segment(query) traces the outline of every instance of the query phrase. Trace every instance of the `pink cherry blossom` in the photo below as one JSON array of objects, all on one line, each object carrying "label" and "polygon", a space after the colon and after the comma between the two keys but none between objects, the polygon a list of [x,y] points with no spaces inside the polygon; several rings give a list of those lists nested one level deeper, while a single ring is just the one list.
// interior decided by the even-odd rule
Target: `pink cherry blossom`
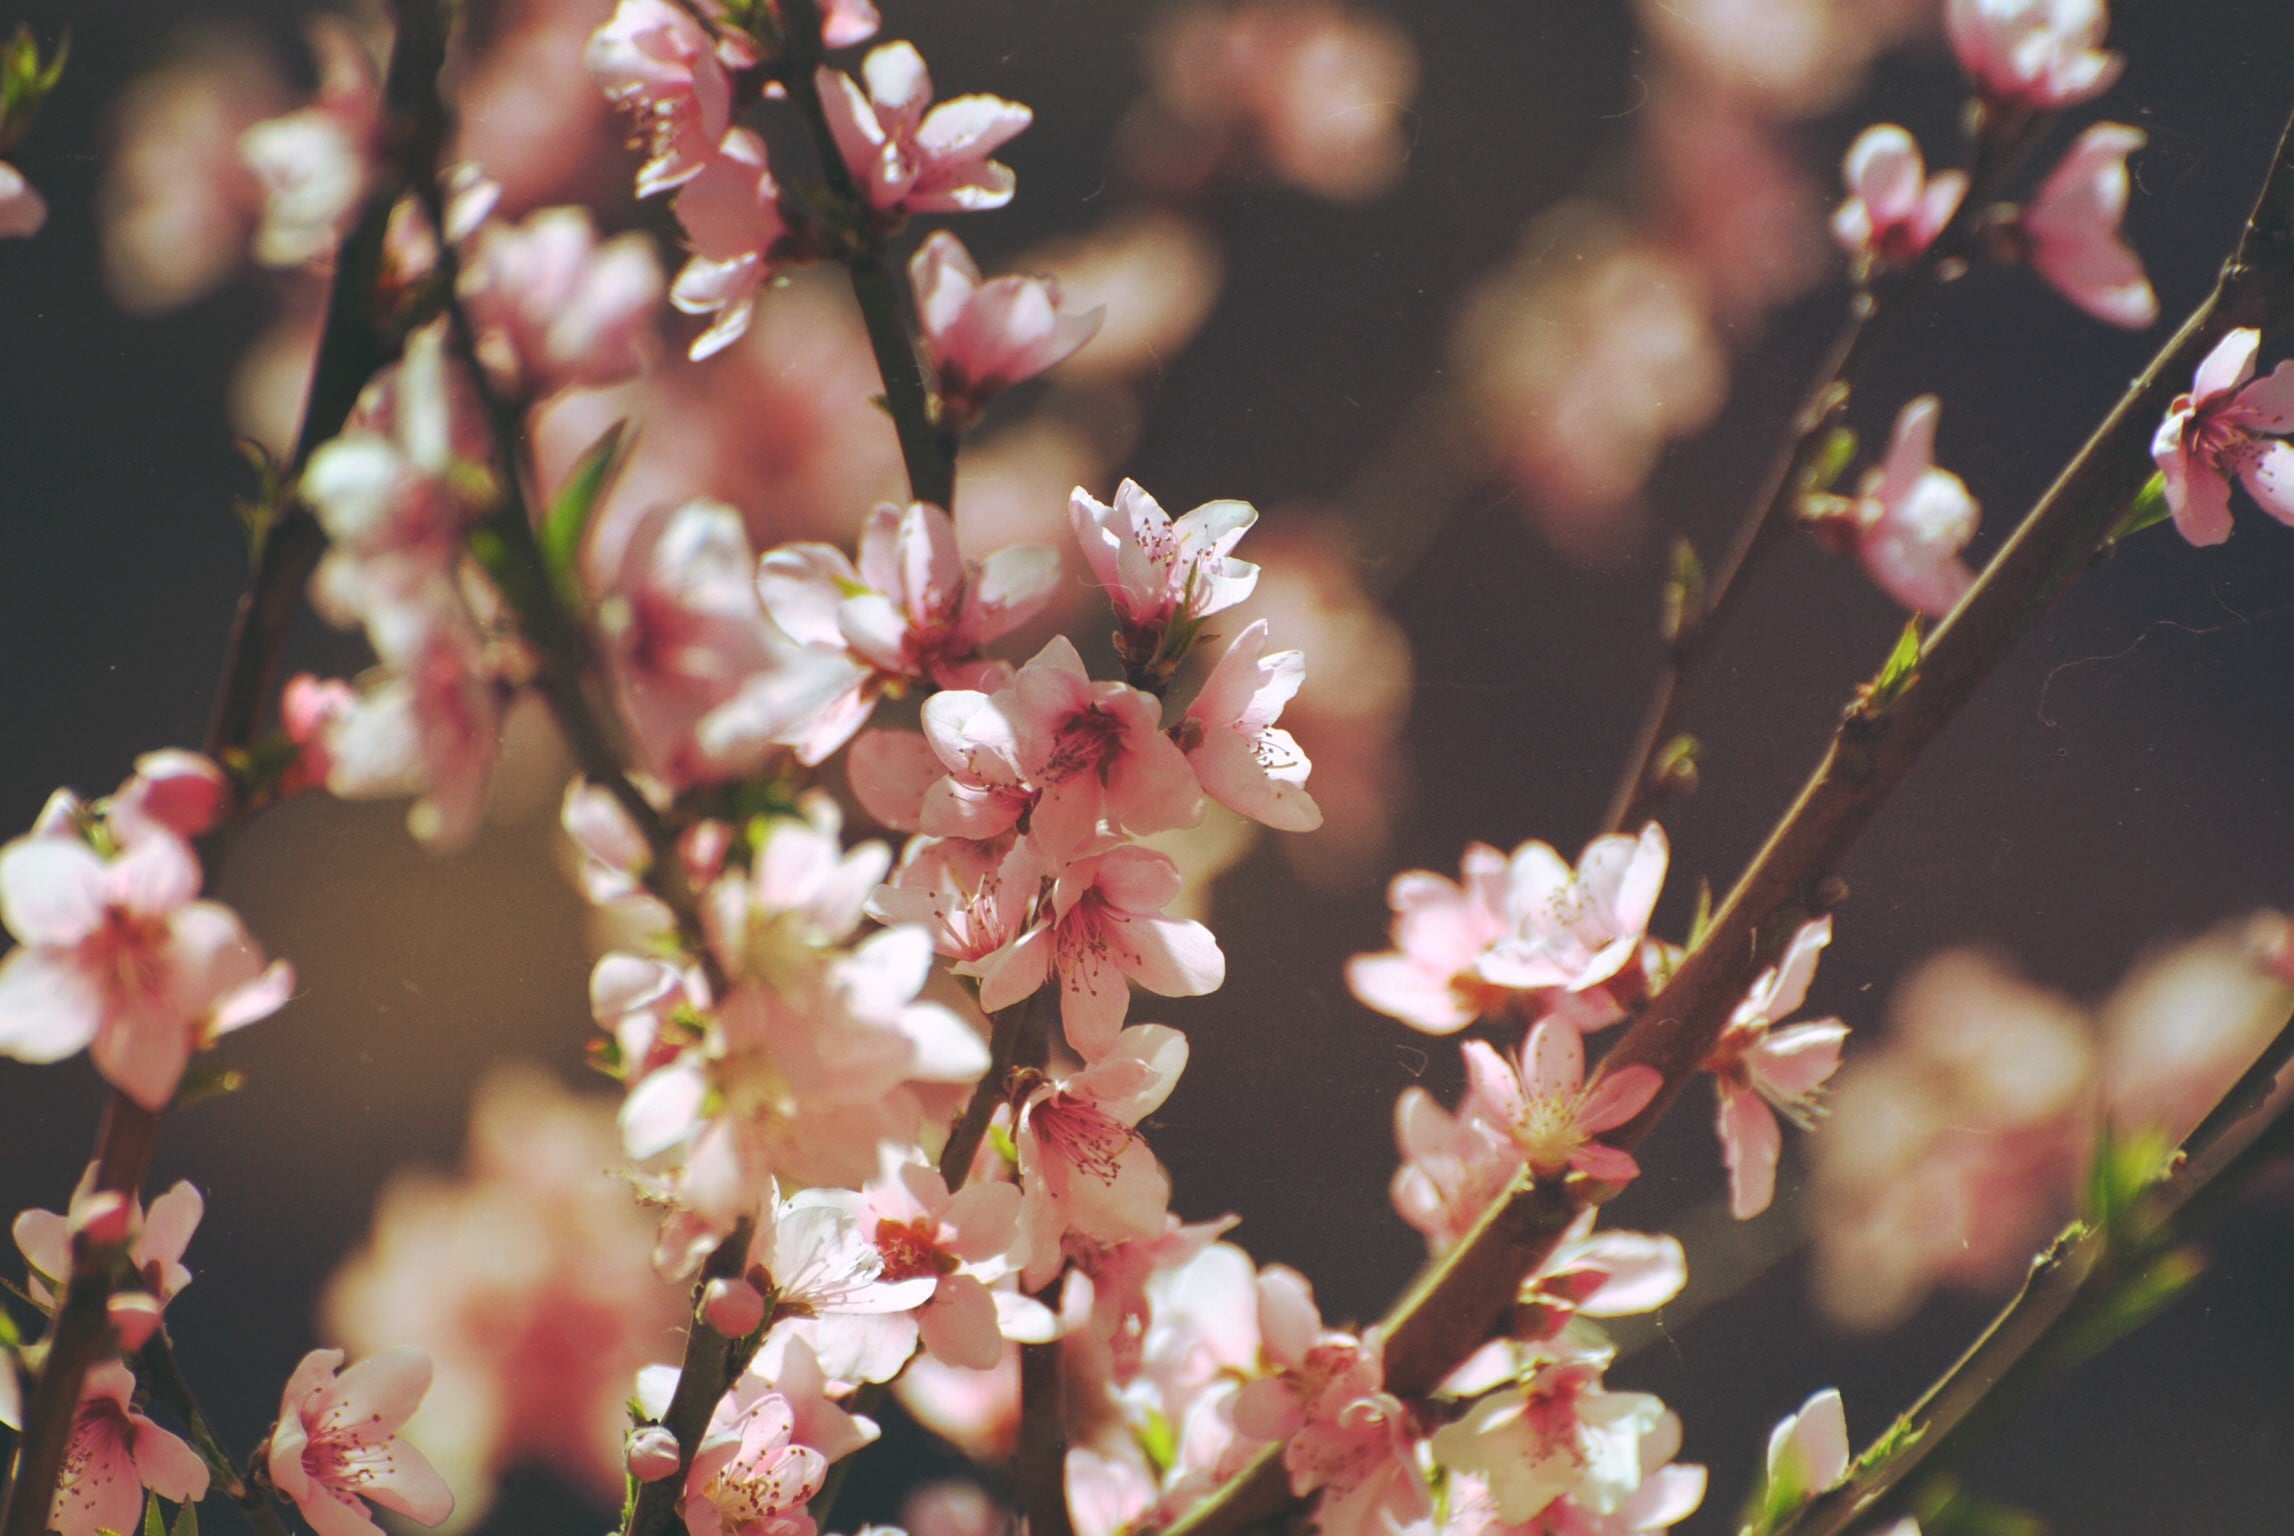
[{"label": "pink cherry blossom", "polygon": [[228,775],[211,760],[196,753],[169,748],[138,756],[132,776],[110,797],[105,806],[107,826],[114,838],[124,844],[153,829],[190,841],[206,835],[232,806],[236,792]]},{"label": "pink cherry blossom", "polygon": [[1472,1104],[1512,1138],[1531,1172],[1543,1180],[1573,1170],[1613,1184],[1637,1177],[1638,1165],[1628,1153],[1591,1139],[1632,1119],[1651,1101],[1661,1084],[1661,1076],[1650,1066],[1636,1065],[1601,1074],[1589,1088],[1584,1082],[1584,1046],[1574,1025],[1548,1018],[1531,1029],[1517,1059],[1508,1060],[1482,1041],[1468,1041],[1462,1046]]},{"label": "pink cherry blossom", "polygon": [[433,1375],[428,1355],[402,1347],[371,1356],[337,1375],[345,1356],[341,1350],[313,1350],[297,1365],[284,1390],[278,1423],[270,1437],[266,1465],[272,1485],[294,1502],[319,1536],[380,1536],[380,1528],[362,1504],[362,1499],[431,1526],[451,1515],[455,1498],[426,1458],[398,1433],[419,1406]]},{"label": "pink cherry blossom", "polygon": [[2282,362],[2264,379],[2254,380],[2260,332],[2241,327],[2228,333],[2198,368],[2191,391],[2176,398],[2155,436],[2152,450],[2178,531],[2193,545],[2221,544],[2231,534],[2230,478],[2234,473],[2264,510],[2282,522],[2294,524],[2294,448],[2281,439],[2294,431],[2294,362]]},{"label": "pink cherry blossom", "polygon": [[803,741],[859,673],[841,649],[797,644],[768,615],[757,590],[755,561],[740,513],[718,502],[696,501],[646,511],[629,531],[612,568],[601,573],[596,615],[620,701],[644,767],[673,788],[739,777],[764,767],[779,743]]},{"label": "pink cherry blossom", "polygon": [[2157,320],[2158,302],[2140,260],[2121,234],[2131,186],[2126,160],[2148,141],[2141,129],[2107,121],[2088,126],[2044,180],[2015,223],[2031,266],[2048,282],[2079,308],[2102,321],[2132,329],[2145,329]]},{"label": "pink cherry blossom", "polygon": [[921,55],[905,41],[875,47],[861,63],[866,92],[849,75],[822,67],[817,78],[823,104],[837,147],[869,208],[890,218],[912,213],[976,211],[998,208],[1011,201],[1015,182],[1010,168],[988,157],[1033,121],[1028,107],[989,95],[970,95],[932,104],[932,83]]},{"label": "pink cherry blossom", "polygon": [[2110,24],[2104,0],[1946,0],[1945,25],[1953,49],[1985,98],[2015,108],[2049,110],[2080,104],[2106,91],[2117,79],[2125,60],[2099,49]]},{"label": "pink cherry blossom", "polygon": [[688,1469],[680,1514],[692,1536],[812,1536],[815,1526],[803,1506],[819,1490],[829,1463],[817,1449],[794,1442],[795,1417],[788,1399],[744,1377],[733,1392],[719,1402]]},{"label": "pink cherry blossom", "polygon": [[1940,415],[1940,400],[1930,394],[1913,400],[1899,413],[1884,461],[1865,475],[1850,513],[1855,550],[1875,584],[1908,609],[1933,616],[1950,611],[1974,579],[1961,554],[1975,532],[1981,508],[1958,476],[1933,465],[1933,448]]},{"label": "pink cherry blossom", "polygon": [[864,1192],[877,1219],[873,1237],[888,1281],[930,1276],[936,1286],[915,1314],[923,1349],[948,1365],[981,1371],[997,1365],[1006,1337],[1048,1339],[1057,1329],[1049,1311],[1017,1293],[990,1291],[991,1284],[1013,1272],[1022,1196],[1017,1186],[994,1180],[974,1180],[952,1195],[937,1171],[912,1150],[882,1148],[883,1167]]},{"label": "pink cherry blossom", "polygon": [[868,912],[883,922],[922,924],[932,932],[937,953],[962,965],[979,962],[1015,943],[1026,931],[1050,878],[1033,843],[1015,836],[987,843],[951,838],[912,838],[891,880],[870,896]]},{"label": "pink cherry blossom", "polygon": [[478,832],[500,743],[500,699],[472,621],[454,606],[426,610],[411,608],[385,613],[386,624],[368,629],[383,664],[346,708],[331,721],[324,735],[329,791],[345,799],[416,796],[407,818],[412,836],[436,852],[463,847]]},{"label": "pink cherry blossom", "polygon": [[[114,1328],[125,1351],[137,1350],[156,1327],[166,1303],[191,1282],[192,1275],[181,1259],[205,1209],[201,1195],[188,1181],[179,1181],[152,1202],[148,1211],[130,1197],[126,1208],[127,1260],[142,1290],[115,1292],[109,1304]],[[95,1189],[97,1170],[91,1163],[75,1189],[66,1215],[37,1209],[20,1212],[11,1233],[27,1264],[26,1292],[37,1306],[53,1311],[61,1285],[71,1273],[74,1234],[86,1229],[100,1202]]]},{"label": "pink cherry blossom", "polygon": [[779,267],[803,254],[803,241],[782,201],[781,189],[771,172],[764,141],[748,128],[736,127],[726,132],[713,158],[683,184],[671,207],[685,231],[690,255],[671,286],[670,303],[683,313],[713,316],[711,325],[691,344],[689,355],[698,362],[724,350],[747,333],[759,288]]},{"label": "pink cherry blossom", "polygon": [[1248,503],[1230,500],[1209,502],[1173,520],[1135,480],[1120,484],[1113,504],[1100,503],[1079,486],[1070,500],[1070,519],[1095,580],[1106,591],[1122,630],[1118,640],[1128,665],[1145,666],[1152,661],[1167,629],[1220,611],[1248,598],[1257,583],[1258,566],[1232,558],[1231,550],[1258,517]]},{"label": "pink cherry blossom", "polygon": [[1654,1395],[1606,1390],[1593,1367],[1575,1363],[1541,1366],[1517,1388],[1482,1396],[1464,1417],[1434,1434],[1435,1455],[1443,1465],[1475,1475],[1486,1483],[1501,1519],[1509,1525],[1529,1521],[1565,1499],[1570,1512],[1603,1517],[1622,1512],[1679,1445],[1678,1423]]},{"label": "pink cherry blossom", "polygon": [[650,239],[634,230],[600,243],[587,209],[562,207],[538,210],[516,226],[490,221],[480,230],[459,284],[489,366],[524,382],[537,395],[565,385],[605,385],[639,372],[662,292],[663,281]]},{"label": "pink cherry blossom", "polygon": [[911,260],[909,271],[924,345],[934,368],[945,428],[958,431],[976,419],[989,399],[1006,388],[1047,371],[1083,346],[1098,330],[1101,313],[1071,314],[1061,312],[1059,284],[1055,278],[1012,275],[986,281],[958,238],[943,229],[928,236]]},{"label": "pink cherry blossom", "polygon": [[191,851],[171,835],[155,832],[140,838],[109,862],[74,837],[36,836],[16,839],[0,851],[0,918],[20,943],[0,964],[0,1054],[31,1062],[53,1062],[85,1048],[106,1080],[149,1110],[162,1110],[173,1096],[193,1050],[277,1010],[293,990],[293,972],[283,961],[266,969],[260,950],[230,908],[197,898],[201,872]]},{"label": "pink cherry blossom", "polygon": [[1425,1090],[1415,1086],[1405,1089],[1396,1102],[1396,1140],[1403,1159],[1389,1187],[1396,1212],[1426,1237],[1430,1250],[1444,1253],[1465,1237],[1523,1167],[1523,1159],[1508,1133],[1468,1105],[1453,1117]]},{"label": "pink cherry blossom", "polygon": [[1661,827],[1651,821],[1636,835],[1608,834],[1589,843],[1574,870],[1551,846],[1534,840],[1517,849],[1508,862],[1506,903],[1513,931],[1495,943],[1479,963],[1483,977],[1504,987],[1556,988],[1578,995],[1610,984],[1638,960],[1668,864],[1669,846]]},{"label": "pink cherry blossom", "polygon": [[588,70],[608,99],[630,113],[634,132],[647,143],[648,159],[637,175],[637,192],[640,198],[687,183],[708,164],[731,123],[732,83],[704,26],[672,0],[619,0],[612,17],[591,36],[584,57]]},{"label": "pink cherry blossom", "polygon": [[880,15],[870,0],[827,0],[822,6],[822,42],[827,48],[841,48],[855,45],[873,36],[881,25]]},{"label": "pink cherry blossom", "polygon": [[[992,695],[950,690],[925,702],[924,732],[943,762],[986,785],[1037,791],[1028,832],[1053,859],[1072,855],[1107,826],[1140,835],[1193,824],[1201,815],[1202,793],[1184,756],[1161,729],[1161,701],[1121,682],[1093,682],[1070,640],[1057,636]],[[950,824],[952,816],[935,816],[935,798],[927,795],[923,827],[931,833],[990,837],[1004,828],[990,823]]]},{"label": "pink cherry blossom", "polygon": [[1017,1004],[1055,975],[1059,984],[1062,1023],[1070,1046],[1087,1061],[1097,1061],[1116,1046],[1129,1006],[1129,980],[1162,996],[1199,996],[1218,989],[1225,977],[1225,959],[1209,930],[1199,923],[1159,915],[1181,890],[1181,872],[1167,856],[1135,844],[1121,844],[1074,859],[1056,877],[1047,919],[993,955],[957,967],[980,978],[980,1006],[992,1012]]},{"label": "pink cherry blossom", "polygon": [[1850,254],[1887,267],[1907,264],[1923,254],[1954,215],[1969,186],[1964,172],[1942,172],[1929,179],[1916,139],[1895,124],[1880,124],[1868,128],[1854,141],[1844,161],[1844,177],[1850,196],[1833,215],[1832,228],[1838,243]]},{"label": "pink cherry blossom", "polygon": [[42,196],[14,166],[0,160],[0,239],[32,237],[43,227],[47,215],[47,206]]},{"label": "pink cherry blossom", "polygon": [[1348,985],[1360,1002],[1427,1033],[1452,1034],[1501,1004],[1512,993],[1485,980],[1479,968],[1482,957],[1512,926],[1506,907],[1508,862],[1503,852],[1476,842],[1462,856],[1460,878],[1456,883],[1431,871],[1411,870],[1394,876],[1386,895],[1394,916],[1391,931],[1395,950],[1352,957],[1345,967]]},{"label": "pink cherry blossom", "polygon": [[1263,618],[1248,625],[1219,660],[1188,709],[1179,728],[1179,740],[1205,792],[1230,809],[1282,831],[1311,831],[1321,825],[1322,813],[1304,785],[1312,766],[1290,733],[1273,725],[1305,679],[1305,656],[1297,649],[1266,655],[1268,624]]},{"label": "pink cherry blossom", "polygon": [[1764,972],[1735,1011],[1706,1066],[1714,1073],[1718,1102],[1718,1130],[1730,1174],[1732,1214],[1742,1220],[1761,1213],[1771,1202],[1781,1141],[1779,1113],[1805,1131],[1813,1126],[1819,1088],[1837,1070],[1848,1026],[1834,1018],[1777,1029],[1804,1002],[1821,950],[1832,937],[1829,917],[1803,924],[1779,965]]},{"label": "pink cherry blossom", "polygon": [[1050,1080],[1033,1089],[1021,1106],[1014,1134],[1024,1197],[1022,1221],[1028,1283],[1042,1283],[1058,1272],[1061,1239],[1070,1231],[1101,1244],[1152,1237],[1164,1231],[1170,1182],[1134,1126],[1163,1103],[1187,1063],[1186,1037],[1162,1025],[1142,1024],[1125,1027],[1112,1049],[1071,1077]]},{"label": "pink cherry blossom", "polygon": [[[64,1536],[89,1536],[138,1530],[148,1490],[174,1502],[192,1502],[204,1497],[209,1487],[208,1468],[190,1446],[134,1408],[135,1378],[125,1363],[111,1359],[89,1368],[74,1418],[47,1528]],[[12,1363],[0,1363],[0,1426],[21,1429]]]}]

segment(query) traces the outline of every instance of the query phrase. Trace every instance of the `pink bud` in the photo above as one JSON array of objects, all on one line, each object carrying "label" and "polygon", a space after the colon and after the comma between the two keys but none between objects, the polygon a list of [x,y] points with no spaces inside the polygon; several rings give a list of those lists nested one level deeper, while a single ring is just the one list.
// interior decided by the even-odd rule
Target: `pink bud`
[{"label": "pink bud", "polygon": [[159,1298],[144,1292],[128,1292],[113,1295],[107,1302],[107,1315],[123,1352],[132,1353],[140,1350],[158,1328],[161,1320],[162,1304]]},{"label": "pink bud", "polygon": [[197,838],[216,825],[229,801],[232,787],[222,770],[207,758],[178,748],[147,753],[137,759],[134,774],[115,798],[115,810],[127,810],[186,839]]},{"label": "pink bud", "polygon": [[729,1338],[741,1338],[754,1331],[764,1320],[765,1302],[761,1293],[744,1279],[718,1279],[708,1283],[704,1290],[700,1309],[703,1317],[714,1330]]},{"label": "pink bud", "polygon": [[633,1430],[628,1439],[625,1458],[628,1472],[641,1483],[655,1482],[674,1475],[683,1462],[675,1436],[662,1425],[647,1425]]},{"label": "pink bud", "polygon": [[120,1192],[106,1190],[92,1195],[72,1213],[74,1236],[91,1246],[101,1248],[116,1247],[127,1241],[136,1218],[135,1203]]}]

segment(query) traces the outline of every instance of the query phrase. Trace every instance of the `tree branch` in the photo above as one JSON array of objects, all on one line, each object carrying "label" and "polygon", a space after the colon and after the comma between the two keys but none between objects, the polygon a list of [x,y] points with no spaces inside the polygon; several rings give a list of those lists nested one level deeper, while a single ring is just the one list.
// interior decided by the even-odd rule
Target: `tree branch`
[{"label": "tree branch", "polygon": [[[2236,325],[2276,325],[2294,316],[2294,124],[2289,125],[2250,225],[2216,286],[2098,428],[1924,648],[1916,671],[1892,702],[1852,709],[1808,782],[1728,897],[1705,935],[1601,1062],[1604,1074],[1634,1063],[1655,1067],[1664,1083],[1646,1110],[1607,1139],[1628,1150],[1637,1146],[1693,1077],[1752,982],[1779,955],[1802,920],[1826,905],[1825,884],[1921,751],[1954,716],[2008,649],[2090,562],[2152,470],[2147,447],[2156,423],[2218,337]],[[1548,1257],[1569,1214],[1612,1193],[1602,1188],[1525,1188],[1517,1183],[1449,1256],[1399,1300],[1384,1319],[1388,1387],[1402,1396],[1423,1393],[1491,1334],[1522,1278]],[[1278,1447],[1268,1447],[1234,1479],[1167,1529],[1171,1536],[1226,1536],[1289,1505]]]}]

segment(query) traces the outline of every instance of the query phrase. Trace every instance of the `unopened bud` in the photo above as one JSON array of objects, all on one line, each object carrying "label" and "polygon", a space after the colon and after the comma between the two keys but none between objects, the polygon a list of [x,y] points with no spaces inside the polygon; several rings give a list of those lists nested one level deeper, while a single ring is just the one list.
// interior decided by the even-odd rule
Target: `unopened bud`
[{"label": "unopened bud", "polygon": [[134,1202],[118,1191],[100,1191],[91,1195],[70,1213],[74,1238],[93,1247],[102,1248],[118,1247],[127,1241],[134,1225],[136,1213]]},{"label": "unopened bud", "polygon": [[738,1279],[711,1280],[704,1289],[700,1310],[710,1327],[728,1338],[741,1338],[754,1331],[764,1321],[765,1303],[763,1295],[747,1281]]},{"label": "unopened bud", "polygon": [[156,1296],[141,1292],[128,1292],[114,1295],[107,1300],[107,1316],[123,1351],[131,1354],[141,1349],[157,1330],[161,1322],[162,1304]]},{"label": "unopened bud", "polygon": [[208,832],[223,815],[232,794],[231,782],[215,763],[203,756],[176,748],[146,753],[135,762],[135,773],[114,799],[115,814],[123,809],[188,840]]},{"label": "unopened bud", "polygon": [[652,1483],[674,1475],[681,1466],[682,1458],[675,1436],[661,1425],[646,1425],[633,1430],[628,1437],[625,1456],[627,1470],[639,1483]]}]

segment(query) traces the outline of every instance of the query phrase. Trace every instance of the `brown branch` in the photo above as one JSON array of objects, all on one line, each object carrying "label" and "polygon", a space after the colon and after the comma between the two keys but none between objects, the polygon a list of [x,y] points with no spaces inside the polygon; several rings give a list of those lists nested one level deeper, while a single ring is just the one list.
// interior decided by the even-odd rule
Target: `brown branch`
[{"label": "brown branch", "polygon": [[1677,789],[1656,769],[1661,755],[1680,733],[1688,695],[1712,656],[1718,636],[1741,606],[1752,571],[1793,533],[1808,478],[1847,411],[1853,391],[1883,339],[1942,275],[1965,260],[1986,212],[2045,125],[2041,118],[2012,116],[1989,119],[1977,135],[1969,189],[1944,227],[1901,277],[1878,289],[1861,282],[1813,383],[1792,420],[1793,436],[1783,448],[1732,540],[1728,554],[1708,578],[1701,599],[1683,610],[1669,639],[1667,657],[1604,818],[1604,829],[1615,831],[1638,824]]},{"label": "brown branch", "polygon": [[[1664,1084],[1647,1109],[1608,1139],[1627,1150],[1638,1145],[1699,1069],[1736,1004],[1805,918],[1826,905],[1825,885],[1893,789],[2007,651],[2089,563],[2151,471],[2148,445],[2155,424],[2210,347],[2234,325],[2273,325],[2294,318],[2294,123],[2279,144],[2255,215],[2215,289],[2177,332],[2036,505],[1926,647],[1908,684],[1885,706],[1852,709],[1801,793],[1728,897],[1707,932],[1602,1062],[1603,1074],[1633,1063],[1656,1067]],[[1401,1298],[1385,1317],[1387,1380],[1399,1395],[1422,1393],[1491,1333],[1523,1277],[1549,1254],[1569,1213],[1607,1193],[1599,1188],[1560,1190],[1516,1185],[1436,1269]],[[1278,1448],[1269,1446],[1243,1472],[1167,1529],[1176,1536],[1226,1536],[1289,1505]]]},{"label": "brown branch", "polygon": [[[376,295],[389,213],[417,166],[431,164],[442,131],[439,117],[422,109],[435,95],[434,79],[444,60],[445,30],[434,0],[402,0],[384,91],[380,171],[339,254],[294,462],[296,466],[339,428],[368,379],[389,355],[376,321]],[[106,1307],[119,1250],[75,1243],[73,1267],[28,1407],[15,1480],[8,1487],[0,1536],[39,1536],[44,1533],[83,1383],[110,1339]],[[220,761],[250,746],[273,685],[287,631],[324,540],[313,518],[300,508],[276,509],[258,550],[255,570],[235,616],[204,744],[207,756]],[[109,1100],[96,1143],[97,1188],[134,1197],[139,1190],[158,1134],[158,1116],[116,1090]],[[209,837],[200,849],[210,884],[219,866],[226,838]]]},{"label": "brown branch", "polygon": [[667,1477],[640,1486],[631,1505],[625,1536],[661,1536],[662,1532],[685,1529],[679,1511],[686,1471],[716,1406],[729,1387],[734,1365],[735,1344],[708,1324],[700,1310],[703,1294],[711,1280],[739,1278],[745,1266],[752,1227],[743,1221],[725,1238],[706,1260],[693,1292],[694,1305],[678,1381],[671,1401],[660,1422],[674,1435],[680,1451],[680,1470]]},{"label": "brown branch", "polygon": [[1894,1504],[1914,1471],[1944,1468],[2026,1401],[2035,1388],[2076,1364],[2109,1338],[2126,1308],[2143,1306],[2142,1287],[2159,1282],[2155,1265],[2211,1226],[2269,1162],[2286,1153],[2294,1121],[2284,1100],[2269,1123],[2234,1147],[2232,1133],[2265,1108],[2294,1052],[2294,1017],[2290,1019],[2183,1144],[2171,1167],[2124,1221],[2108,1216],[2081,1226],[2037,1260],[2024,1285],[1978,1339],[1856,1464],[1847,1479],[1762,1530],[1762,1536],[1832,1536]]},{"label": "brown branch", "polygon": [[895,427],[912,498],[952,511],[958,447],[953,434],[942,430],[932,404],[932,379],[907,324],[909,309],[894,271],[887,263],[882,235],[872,228],[873,211],[842,158],[829,125],[815,74],[822,63],[821,16],[817,0],[779,0],[783,32],[779,76],[806,125],[826,188],[839,202],[856,237],[854,247],[843,255],[885,393],[882,402]]}]

